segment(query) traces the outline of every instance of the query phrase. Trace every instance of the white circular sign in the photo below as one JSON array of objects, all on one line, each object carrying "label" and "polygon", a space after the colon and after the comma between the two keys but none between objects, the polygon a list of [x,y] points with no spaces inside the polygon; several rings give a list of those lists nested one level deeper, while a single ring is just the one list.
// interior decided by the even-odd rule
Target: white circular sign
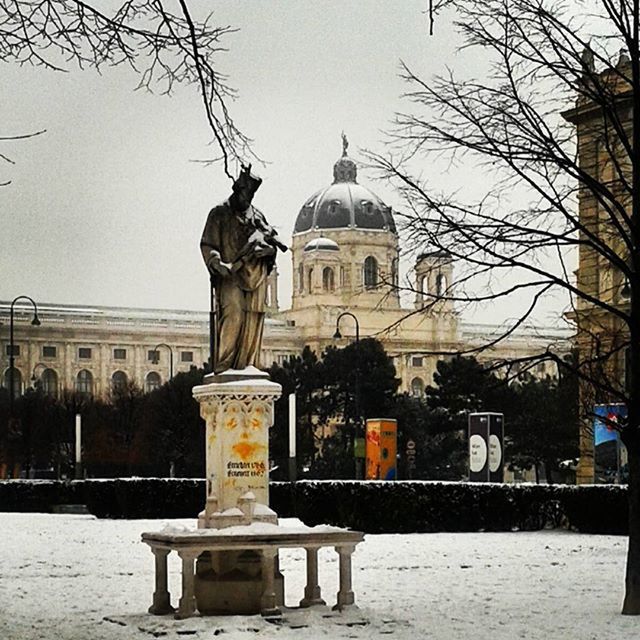
[{"label": "white circular sign", "polygon": [[479,434],[475,434],[470,437],[469,443],[470,459],[470,470],[475,473],[482,471],[487,461],[487,448],[486,441]]},{"label": "white circular sign", "polygon": [[489,468],[491,473],[498,471],[500,467],[502,458],[502,453],[500,440],[497,435],[493,434],[489,438]]}]

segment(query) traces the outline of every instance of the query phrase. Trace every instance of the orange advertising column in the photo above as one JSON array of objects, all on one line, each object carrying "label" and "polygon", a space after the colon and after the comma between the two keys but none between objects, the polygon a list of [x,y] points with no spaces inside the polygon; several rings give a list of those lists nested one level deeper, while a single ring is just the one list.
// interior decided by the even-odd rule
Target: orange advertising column
[{"label": "orange advertising column", "polygon": [[366,424],[366,479],[371,480],[377,479],[386,480],[395,480],[397,476],[396,471],[397,439],[397,421],[393,419],[367,419]]}]

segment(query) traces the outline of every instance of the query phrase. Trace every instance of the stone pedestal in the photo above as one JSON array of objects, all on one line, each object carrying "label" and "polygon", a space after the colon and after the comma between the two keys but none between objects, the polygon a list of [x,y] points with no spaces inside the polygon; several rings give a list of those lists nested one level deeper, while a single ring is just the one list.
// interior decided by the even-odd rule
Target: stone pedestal
[{"label": "stone pedestal", "polygon": [[199,516],[199,528],[222,528],[256,521],[277,522],[276,514],[268,508],[269,459],[268,454],[268,431],[273,422],[273,403],[281,394],[281,386],[264,378],[250,379],[237,379],[242,372],[231,371],[214,377],[215,382],[194,387],[193,395],[200,404],[201,415],[206,423],[205,445],[206,451],[207,499],[204,511]]},{"label": "stone pedestal", "polygon": [[[253,368],[243,371],[231,371],[215,376],[207,376],[204,384],[193,388],[193,395],[200,404],[201,415],[207,424],[205,437],[207,490],[206,504],[198,519],[198,529],[220,529],[259,522],[277,524],[277,515],[268,506],[269,460],[268,437],[273,421],[274,401],[281,396],[281,386],[269,380],[263,372]],[[269,571],[268,582],[273,584],[274,608],[284,600],[284,580],[278,569],[277,552],[272,562],[265,562],[258,552],[213,551],[204,553],[197,559],[195,575],[195,594],[198,610],[206,614],[246,614],[257,613],[264,610],[263,571]]]}]

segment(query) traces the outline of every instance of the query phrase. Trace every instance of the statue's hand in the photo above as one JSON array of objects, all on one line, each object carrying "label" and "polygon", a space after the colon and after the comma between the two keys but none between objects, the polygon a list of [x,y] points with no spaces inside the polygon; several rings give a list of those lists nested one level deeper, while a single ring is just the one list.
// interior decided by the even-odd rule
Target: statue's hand
[{"label": "statue's hand", "polygon": [[208,267],[211,272],[219,275],[226,276],[231,275],[231,265],[221,260],[221,257],[219,252],[215,250],[211,250],[207,264]]},{"label": "statue's hand", "polygon": [[258,258],[262,258],[267,257],[274,256],[277,250],[273,247],[265,244],[266,245],[259,245],[255,247],[254,252],[254,256]]}]

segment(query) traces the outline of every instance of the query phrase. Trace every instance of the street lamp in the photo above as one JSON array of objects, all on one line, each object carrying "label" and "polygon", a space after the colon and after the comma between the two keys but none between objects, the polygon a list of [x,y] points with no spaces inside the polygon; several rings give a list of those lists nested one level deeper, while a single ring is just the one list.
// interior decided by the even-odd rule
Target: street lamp
[{"label": "street lamp", "polygon": [[355,474],[357,479],[361,479],[364,477],[362,459],[356,456],[356,440],[363,437],[362,420],[360,402],[360,354],[359,341],[360,335],[358,318],[352,313],[347,311],[339,314],[336,320],[336,329],[334,335],[334,339],[339,339],[343,337],[340,331],[340,322],[343,317],[347,316],[353,319],[356,331],[355,340],[355,407],[356,419],[354,431],[354,446],[355,468]]},{"label": "street lamp", "polygon": [[164,343],[160,343],[154,347],[154,356],[152,360],[152,363],[157,365],[159,362],[159,358],[158,347],[164,347],[169,350],[170,358],[170,381],[173,377],[173,350],[168,344]]},{"label": "street lamp", "polygon": [[41,323],[38,317],[37,310],[37,306],[35,302],[31,297],[24,295],[20,295],[13,299],[10,308],[10,322],[9,363],[9,417],[13,418],[13,410],[15,389],[14,388],[14,365],[15,361],[14,348],[14,307],[16,302],[22,299],[28,300],[33,305],[34,311],[34,315],[31,324],[34,326],[40,326]]}]

